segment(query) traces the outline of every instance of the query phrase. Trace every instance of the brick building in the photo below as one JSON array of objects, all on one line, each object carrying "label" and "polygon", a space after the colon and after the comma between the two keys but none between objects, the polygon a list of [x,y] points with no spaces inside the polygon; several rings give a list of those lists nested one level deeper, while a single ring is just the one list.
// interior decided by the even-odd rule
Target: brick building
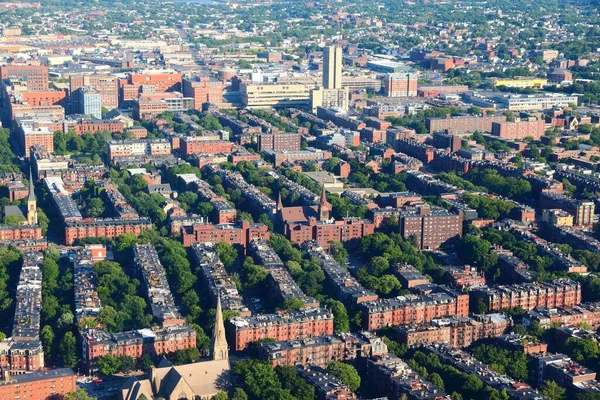
[{"label": "brick building", "polygon": [[384,77],[383,82],[386,96],[391,97],[413,97],[417,95],[417,88],[418,78],[417,74],[404,72],[389,73]]},{"label": "brick building", "polygon": [[186,248],[195,243],[214,243],[225,242],[233,245],[237,245],[245,249],[251,241],[260,239],[269,240],[270,234],[267,225],[258,223],[251,224],[247,221],[242,221],[235,224],[195,224],[190,227],[181,227],[182,242]]},{"label": "brick building", "polygon": [[376,355],[387,354],[387,348],[381,339],[370,333],[360,334],[344,334],[311,337],[302,339],[267,342],[261,344],[260,352],[261,358],[265,359],[274,367],[279,365],[292,366],[311,366],[326,367],[330,361],[349,361],[359,358],[368,358]]},{"label": "brick building", "polygon": [[115,120],[110,120],[87,118],[68,118],[64,124],[64,131],[72,130],[81,136],[87,133],[91,133],[94,134],[98,132],[104,131],[112,133],[122,133],[125,129],[125,124]]},{"label": "brick building", "polygon": [[5,399],[35,400],[53,398],[60,398],[69,393],[77,390],[76,379],[76,374],[71,368],[62,368],[10,376],[0,382],[0,398]]},{"label": "brick building", "polygon": [[481,132],[491,132],[493,122],[506,122],[506,116],[500,115],[470,116],[458,116],[452,117],[448,115],[446,118],[428,118],[424,121],[429,133],[447,131],[454,134],[459,134],[472,133],[476,131]]},{"label": "brick building", "polygon": [[18,240],[39,239],[43,238],[41,226],[37,225],[28,225],[10,226],[2,225],[0,228],[0,242],[7,241]]},{"label": "brick building", "polygon": [[524,120],[522,119],[514,121],[492,122],[491,134],[503,139],[518,140],[522,140],[528,137],[530,137],[537,141],[545,134],[546,125],[543,119],[530,118]]},{"label": "brick building", "polygon": [[165,71],[149,71],[145,73],[128,73],[126,79],[119,79],[118,83],[119,89],[119,96],[120,104],[136,99],[140,93],[140,89],[143,85],[153,87],[155,92],[160,92],[181,91],[181,84],[182,78],[180,73]]},{"label": "brick building", "polygon": [[461,214],[452,213],[440,207],[431,207],[427,205],[417,206],[415,210],[402,212],[399,216],[399,227],[401,236],[407,240],[413,237],[419,249],[436,249],[449,239],[462,236],[463,218]]},{"label": "brick building", "polygon": [[344,242],[359,238],[374,233],[375,227],[374,223],[369,220],[354,218],[350,218],[339,221],[327,222],[323,221],[319,221],[315,218],[309,218],[307,222],[302,222],[288,223],[286,227],[286,235],[289,240],[294,243],[301,244],[307,241],[314,241],[322,247],[327,248],[335,241],[340,242]]},{"label": "brick building", "polygon": [[117,82],[118,80],[116,76],[95,74],[91,75],[75,74],[70,76],[70,93],[74,93],[78,89],[85,87],[91,87],[100,93],[102,106],[108,109],[116,109],[119,105],[118,86]]},{"label": "brick building", "polygon": [[469,309],[469,296],[446,286],[440,286],[428,294],[412,294],[389,299],[382,299],[366,302],[361,304],[363,319],[363,328],[369,330],[376,330],[391,326],[427,323],[434,319],[449,316],[458,316],[467,317]]},{"label": "brick building", "polygon": [[477,305],[480,299],[487,308],[488,312],[497,312],[503,309],[512,309],[518,307],[525,311],[529,311],[535,308],[549,308],[564,307],[568,308],[577,305],[581,302],[581,285],[577,282],[567,279],[558,279],[553,281],[510,285],[491,287],[485,287],[475,288],[470,291],[472,303]]},{"label": "brick building", "polygon": [[301,150],[301,136],[297,133],[262,133],[257,135],[258,151],[271,150],[276,152],[299,151]]},{"label": "brick building", "polygon": [[112,334],[102,329],[86,329],[80,332],[81,336],[83,360],[89,373],[97,371],[97,358],[109,354],[119,357],[126,355],[138,360],[145,354],[155,358],[159,356],[196,347],[196,331],[188,325],[175,325],[177,326],[157,327],[117,333]]},{"label": "brick building", "polygon": [[305,308],[303,309],[282,314],[264,314],[248,317],[235,317],[230,320],[227,326],[228,341],[233,351],[240,351],[246,349],[250,344],[255,343],[263,339],[272,339],[276,341],[287,340],[295,340],[318,336],[333,335],[333,315],[330,311],[320,308]]},{"label": "brick building", "polygon": [[184,97],[194,98],[194,109],[202,112],[202,105],[205,103],[220,105],[223,103],[223,95],[224,85],[222,81],[212,80],[205,77],[198,78],[182,78],[182,90]]},{"label": "brick building", "polygon": [[433,320],[429,324],[409,325],[399,326],[396,331],[396,339],[401,343],[405,344],[409,347],[418,347],[423,345],[440,344],[446,344],[455,347],[468,347],[474,342],[478,340],[487,338],[498,337],[506,333],[511,324],[511,319],[501,314],[488,314],[484,315],[475,315],[471,317],[452,317]]},{"label": "brick building", "polygon": [[4,80],[8,78],[17,78],[27,82],[27,91],[43,91],[48,90],[48,67],[44,66],[28,65],[5,65],[0,67],[0,79]]},{"label": "brick building", "polygon": [[181,137],[180,144],[180,152],[184,157],[188,157],[193,154],[209,154],[230,153],[233,148],[233,143],[228,141],[213,141],[199,140],[195,137],[186,137]]},{"label": "brick building", "polygon": [[448,133],[444,132],[434,132],[432,138],[433,146],[439,149],[449,149],[453,153],[459,151],[462,147],[462,138],[461,136]]},{"label": "brick building", "polygon": [[141,217],[138,219],[131,219],[123,220],[115,218],[100,218],[88,220],[68,221],[65,224],[65,244],[70,245],[76,241],[88,237],[98,237],[115,238],[124,233],[132,233],[137,237],[145,230],[152,230],[152,224],[150,219],[145,217]]}]

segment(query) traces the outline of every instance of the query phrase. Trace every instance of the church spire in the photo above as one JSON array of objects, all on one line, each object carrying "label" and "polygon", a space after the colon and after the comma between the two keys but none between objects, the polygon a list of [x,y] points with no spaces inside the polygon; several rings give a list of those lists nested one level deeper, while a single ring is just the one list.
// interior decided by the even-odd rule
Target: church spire
[{"label": "church spire", "polygon": [[282,200],[281,193],[280,191],[278,195],[277,210],[281,210],[283,209],[283,205]]},{"label": "church spire", "polygon": [[37,225],[38,223],[37,200],[35,194],[32,173],[30,166],[29,181],[29,191],[27,203],[27,221],[28,225]]},{"label": "church spire", "polygon": [[219,292],[217,301],[216,314],[213,335],[211,342],[211,354],[212,360],[224,360],[228,359],[228,346],[225,335],[225,330],[220,297],[220,293]]},{"label": "church spire", "polygon": [[327,201],[326,194],[325,186],[323,183],[322,187],[322,191],[319,203],[318,211],[319,215],[319,220],[321,221],[325,221],[329,220],[330,216],[330,212],[332,211],[332,207],[330,203]]},{"label": "church spire", "polygon": [[28,201],[36,201],[36,197],[34,191],[34,185],[32,175],[32,170],[30,166],[29,177],[29,188]]}]

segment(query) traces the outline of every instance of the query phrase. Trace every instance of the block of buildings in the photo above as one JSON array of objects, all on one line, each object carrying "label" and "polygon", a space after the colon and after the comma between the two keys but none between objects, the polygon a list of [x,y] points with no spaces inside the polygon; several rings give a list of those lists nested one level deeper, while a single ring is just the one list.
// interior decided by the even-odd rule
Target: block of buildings
[{"label": "block of buildings", "polygon": [[387,354],[387,347],[380,338],[370,333],[366,332],[353,334],[349,333],[334,335],[319,336],[293,340],[286,340],[262,343],[260,350],[261,358],[265,359],[274,367],[279,365],[308,367],[309,366],[326,367],[330,361],[351,361],[359,357],[364,359],[374,356]]},{"label": "block of buildings", "polygon": [[248,245],[248,251],[252,256],[257,264],[267,269],[268,273],[267,280],[271,297],[275,299],[279,304],[285,304],[286,300],[296,299],[301,300],[305,305],[305,307],[318,307],[319,303],[315,298],[305,295],[297,285],[277,254],[266,240],[253,240]]},{"label": "block of buildings", "polygon": [[460,316],[464,317],[468,316],[469,296],[449,287],[435,285],[428,294],[414,294],[399,296],[395,298],[364,302],[361,306],[363,317],[363,328],[369,330],[377,330],[386,327],[402,325],[413,323],[417,324],[430,322],[436,318],[451,316]]},{"label": "block of buildings", "polygon": [[401,343],[405,344],[409,347],[418,347],[422,345],[440,344],[444,344],[455,347],[468,347],[474,342],[481,339],[499,337],[507,332],[512,324],[510,318],[502,314],[484,314],[482,315],[474,315],[470,317],[450,317],[433,320],[429,323],[415,325],[415,324],[399,326],[396,330],[396,339]]},{"label": "block of buildings", "polygon": [[508,285],[492,287],[478,287],[470,291],[471,300],[475,302],[481,300],[489,312],[498,312],[504,309],[513,309],[518,307],[525,311],[529,311],[535,308],[552,308],[563,307],[567,308],[572,307],[581,303],[581,286],[578,282],[567,279],[557,279],[553,281]]},{"label": "block of buildings", "polygon": [[163,327],[180,325],[185,322],[177,307],[166,277],[166,273],[154,246],[150,244],[137,244],[134,248],[134,263],[141,274],[144,285],[147,292],[147,296],[153,316],[158,320]]},{"label": "block of buildings", "polygon": [[353,306],[365,302],[370,302],[378,299],[378,296],[374,293],[360,285],[358,281],[330,255],[321,247],[315,244],[308,244],[307,242],[306,247],[311,257],[317,258],[325,274],[326,279],[328,283],[334,290],[338,299],[349,306]]},{"label": "block of buildings", "polygon": [[217,300],[220,296],[223,310],[229,310],[238,312],[240,316],[245,317],[250,316],[251,312],[243,302],[241,294],[238,291],[235,282],[226,270],[223,264],[220,260],[214,246],[210,244],[203,244],[199,243],[192,246],[192,251],[196,262],[200,267],[201,274],[208,287],[212,303],[216,305]]},{"label": "block of buildings", "polygon": [[333,335],[333,315],[330,311],[320,308],[305,308],[300,310],[279,314],[264,314],[247,317],[235,317],[230,320],[227,327],[228,339],[232,350],[239,351],[246,349],[250,344],[255,343],[263,339],[272,339],[276,341],[287,340],[296,340],[311,337]]}]

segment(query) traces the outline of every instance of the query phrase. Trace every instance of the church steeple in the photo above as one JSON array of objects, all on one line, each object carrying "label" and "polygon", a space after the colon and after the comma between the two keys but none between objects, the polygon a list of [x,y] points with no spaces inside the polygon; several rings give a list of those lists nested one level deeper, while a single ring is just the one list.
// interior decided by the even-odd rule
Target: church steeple
[{"label": "church steeple", "polygon": [[326,194],[325,186],[323,183],[322,187],[322,191],[319,203],[319,207],[318,209],[319,215],[319,219],[320,221],[324,221],[329,220],[330,216],[330,212],[332,211],[332,207],[330,203],[327,201]]},{"label": "church steeple", "polygon": [[29,180],[29,191],[27,203],[27,221],[28,225],[37,225],[38,223],[37,201],[34,190],[34,186],[31,168],[30,167]]},{"label": "church steeple", "polygon": [[218,296],[216,311],[216,317],[214,327],[213,336],[211,342],[211,354],[212,360],[224,360],[228,359],[228,346],[225,334],[225,330],[220,297],[220,293]]},{"label": "church steeple", "polygon": [[281,193],[280,191],[278,195],[277,210],[279,211],[283,209],[283,205],[282,200]]}]

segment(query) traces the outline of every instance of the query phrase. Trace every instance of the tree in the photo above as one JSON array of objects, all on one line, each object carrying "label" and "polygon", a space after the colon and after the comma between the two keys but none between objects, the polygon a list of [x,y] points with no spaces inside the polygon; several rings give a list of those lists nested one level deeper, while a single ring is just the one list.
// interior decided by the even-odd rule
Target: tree
[{"label": "tree", "polygon": [[146,353],[142,355],[142,356],[138,361],[138,369],[145,371],[149,371],[154,365],[150,356]]},{"label": "tree", "polygon": [[228,400],[229,398],[226,392],[221,391],[212,397],[212,400]]},{"label": "tree", "polygon": [[313,400],[315,397],[315,392],[314,387],[308,384],[304,379],[299,376],[295,367],[291,366],[285,366],[281,365],[281,366],[276,367],[275,371],[283,389],[288,390],[297,400]]},{"label": "tree", "polygon": [[380,256],[376,256],[371,259],[370,264],[369,262],[372,275],[379,277],[386,273],[389,269],[390,265],[389,261],[385,258]]},{"label": "tree", "polygon": [[441,376],[437,373],[433,373],[429,376],[429,380],[436,386],[441,390],[444,391],[445,389],[444,381],[443,380]]},{"label": "tree", "polygon": [[248,396],[245,391],[241,388],[237,387],[239,388],[235,388],[231,397],[231,400],[248,400]]},{"label": "tree", "polygon": [[350,328],[349,318],[347,310],[345,306],[342,302],[332,299],[328,299],[324,304],[324,306],[332,311],[334,319],[334,329],[335,333],[344,333],[349,332]]},{"label": "tree", "polygon": [[283,309],[289,311],[299,310],[300,309],[305,307],[305,303],[300,299],[296,297],[292,297],[287,299],[283,302]]},{"label": "tree", "polygon": [[77,363],[77,356],[76,339],[73,333],[69,331],[63,337],[59,345],[59,349],[62,363],[64,367],[74,367]]},{"label": "tree", "polygon": [[234,264],[238,256],[238,253],[232,245],[228,243],[224,242],[219,242],[216,246],[216,250],[219,257],[221,261],[227,269],[230,269]]},{"label": "tree", "polygon": [[348,385],[351,391],[356,391],[360,386],[361,382],[361,378],[356,369],[351,365],[335,361],[331,361],[327,367],[327,371],[338,378],[344,383]]},{"label": "tree", "polygon": [[135,361],[132,357],[127,355],[124,355],[119,358],[119,371],[124,373],[127,374],[132,371],[133,371],[136,365]]},{"label": "tree", "polygon": [[87,208],[86,206],[87,214],[90,217],[97,218],[101,216],[105,211],[105,209],[103,201],[99,198],[96,197],[91,199],[87,202]]},{"label": "tree", "polygon": [[121,363],[119,358],[111,354],[108,354],[98,357],[98,365],[100,373],[108,376],[116,374],[120,370]]},{"label": "tree", "polygon": [[54,341],[55,336],[51,326],[46,324],[40,331],[40,338],[44,350],[45,358],[48,360],[52,359],[52,349]]},{"label": "tree", "polygon": [[25,222],[25,218],[19,215],[5,215],[3,219],[3,224],[6,225],[13,226],[17,226],[22,224]]},{"label": "tree", "polygon": [[68,393],[64,396],[64,400],[96,400],[96,398],[89,397],[88,393],[83,389],[78,389],[74,392],[70,392]]},{"label": "tree", "polygon": [[548,398],[552,400],[561,400],[565,398],[566,389],[565,389],[560,386],[554,381],[550,380],[545,380],[541,388],[541,393]]}]

